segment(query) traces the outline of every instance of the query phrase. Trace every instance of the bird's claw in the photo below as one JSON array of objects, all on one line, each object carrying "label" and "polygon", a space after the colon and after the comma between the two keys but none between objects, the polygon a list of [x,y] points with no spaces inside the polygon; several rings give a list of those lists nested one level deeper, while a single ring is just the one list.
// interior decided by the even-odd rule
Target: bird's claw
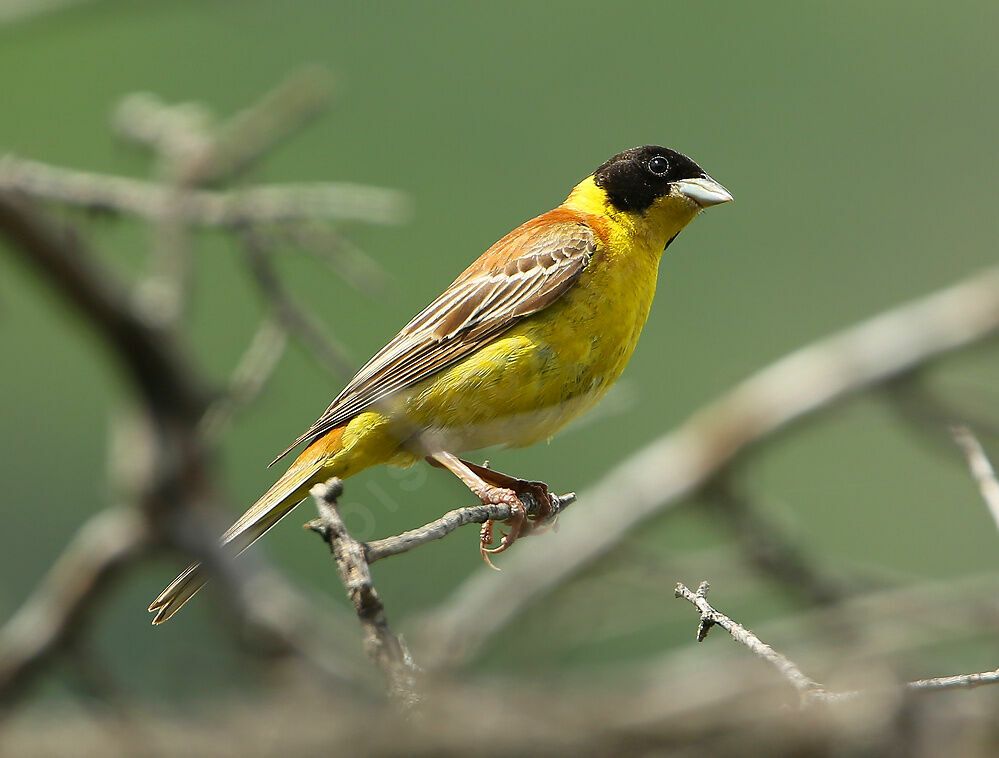
[{"label": "bird's claw", "polygon": [[520,537],[535,530],[535,522],[547,520],[553,511],[554,501],[546,485],[540,482],[530,482],[518,480],[518,485],[523,485],[519,490],[531,496],[541,507],[538,512],[529,517],[525,506],[515,490],[492,485],[477,493],[484,504],[508,504],[511,509],[511,516],[503,522],[510,527],[509,532],[500,532],[501,538],[498,545],[492,546],[494,539],[494,521],[484,522],[480,530],[480,552],[486,564],[499,571],[489,556],[507,551]]}]

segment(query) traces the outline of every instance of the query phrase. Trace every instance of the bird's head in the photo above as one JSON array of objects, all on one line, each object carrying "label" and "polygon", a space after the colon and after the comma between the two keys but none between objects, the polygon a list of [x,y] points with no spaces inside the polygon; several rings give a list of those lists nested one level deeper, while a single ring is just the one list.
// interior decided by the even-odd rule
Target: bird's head
[{"label": "bird's head", "polygon": [[665,237],[664,245],[704,208],[731,201],[733,197],[723,186],[714,180],[687,156],[665,147],[647,145],[622,152],[607,160],[574,189],[567,202],[584,210],[601,213],[614,217],[638,231]]}]

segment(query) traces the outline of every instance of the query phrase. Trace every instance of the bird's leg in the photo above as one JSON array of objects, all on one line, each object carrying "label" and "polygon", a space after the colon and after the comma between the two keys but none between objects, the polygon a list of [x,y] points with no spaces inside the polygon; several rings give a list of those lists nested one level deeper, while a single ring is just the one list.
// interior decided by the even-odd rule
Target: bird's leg
[{"label": "bird's leg", "polygon": [[536,512],[527,517],[534,522],[544,522],[550,518],[555,509],[555,500],[545,482],[520,479],[489,468],[475,464],[461,459],[463,464],[482,479],[490,484],[511,490],[519,495],[527,494],[537,503]]},{"label": "bird's leg", "polygon": [[[480,500],[484,504],[505,504],[511,507],[511,517],[505,521],[510,527],[509,533],[503,534],[499,546],[490,547],[493,535],[492,522],[486,522],[480,532],[480,551],[486,563],[492,566],[489,555],[505,551],[516,541],[526,521],[526,509],[522,501],[512,489],[490,483],[468,464],[452,454],[442,450],[427,457],[428,462],[447,469],[457,476]],[[489,471],[480,467],[474,467],[483,471]]]},{"label": "bird's leg", "polygon": [[480,531],[480,550],[486,563],[492,566],[489,555],[502,552],[509,548],[524,531],[534,526],[528,523],[527,510],[518,495],[522,493],[529,494],[537,503],[539,512],[531,515],[531,521],[546,520],[553,511],[553,499],[545,483],[518,479],[494,470],[465,461],[450,453],[443,451],[427,457],[427,461],[435,466],[445,468],[453,473],[485,504],[506,504],[511,506],[511,517],[504,522],[510,526],[510,532],[503,534],[499,546],[491,547],[493,537],[493,521],[485,522]]}]

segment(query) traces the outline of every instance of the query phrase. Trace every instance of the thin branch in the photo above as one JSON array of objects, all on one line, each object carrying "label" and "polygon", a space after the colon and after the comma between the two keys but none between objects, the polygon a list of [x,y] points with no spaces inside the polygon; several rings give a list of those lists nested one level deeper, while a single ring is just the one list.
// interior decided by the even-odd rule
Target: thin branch
[{"label": "thin branch", "polygon": [[728,617],[713,608],[705,598],[710,586],[707,581],[703,581],[694,593],[681,583],[676,584],[675,597],[688,600],[699,610],[701,615],[696,635],[697,642],[702,642],[712,626],[719,626],[727,631],[734,640],[743,645],[760,658],[772,665],[780,674],[803,698],[823,702],[831,702],[844,699],[852,694],[830,692],[817,682],[806,676],[796,664],[761,640],[756,635]]},{"label": "thin branch", "polygon": [[[799,694],[804,702],[812,701],[826,703],[841,702],[866,694],[861,691],[831,691],[806,675],[795,663],[763,641],[755,634],[716,609],[707,601],[706,595],[710,587],[708,581],[702,581],[695,593],[680,582],[675,586],[675,597],[687,600],[701,613],[696,636],[697,643],[703,641],[711,627],[716,625],[727,631],[734,640],[774,667],[778,672]],[[905,683],[903,687],[906,691],[923,693],[954,689],[968,689],[999,682],[999,669],[992,671],[916,680]]]},{"label": "thin branch", "polygon": [[999,668],[993,671],[917,680],[906,683],[905,688],[911,691],[924,692],[952,689],[969,689],[999,682]]},{"label": "thin branch", "polygon": [[261,393],[283,357],[287,344],[287,331],[268,317],[262,321],[232,373],[225,393],[209,407],[200,423],[201,432],[208,440],[214,440],[239,412],[252,404]]},{"label": "thin branch", "polygon": [[[0,193],[0,233],[12,241],[10,249],[34,266],[63,299],[75,305],[138,386],[143,400],[136,433],[127,448],[130,498],[137,504],[133,509],[107,510],[96,515],[80,529],[45,580],[40,584],[10,622],[0,630],[0,698],[7,698],[48,660],[57,654],[85,625],[79,621],[109,588],[108,578],[157,543],[188,554],[191,531],[204,532],[190,524],[189,512],[217,498],[205,465],[207,454],[197,426],[206,404],[200,381],[165,331],[148,323],[124,288],[74,236],[61,233],[19,199]],[[309,661],[311,670],[342,680],[349,669],[330,654],[328,640],[315,640],[315,614],[285,614],[276,619],[262,605],[283,593],[268,594],[254,587],[228,595],[240,618],[248,620],[263,637]],[[239,577],[230,586],[243,588],[247,581]],[[310,609],[303,601],[297,607]]]},{"label": "thin branch", "polygon": [[[128,445],[112,436],[111,461],[119,479],[114,483],[131,507],[99,512],[79,530],[51,571],[0,633],[0,698],[8,697],[47,661],[69,648],[87,626],[80,621],[108,590],[106,579],[158,546],[201,560],[220,575],[232,617],[242,622],[273,651],[296,653],[310,672],[353,683],[366,677],[336,655],[330,620],[283,583],[273,572],[246,572],[245,561],[237,570],[217,557],[221,552],[196,513],[218,500],[207,435],[218,431],[235,410],[259,392],[281,354],[286,337],[271,323],[258,332],[232,378],[229,394],[206,414],[211,396],[174,332],[182,313],[185,265],[173,269],[174,257],[188,254],[188,225],[208,224],[242,230],[260,223],[327,216],[384,222],[398,220],[401,195],[369,188],[326,184],[258,187],[240,192],[212,192],[192,189],[191,184],[216,181],[244,170],[315,112],[314,84],[299,78],[219,128],[213,128],[205,111],[189,106],[162,108],[148,123],[150,142],[160,156],[166,185],[71,171],[13,158],[0,159],[0,237],[10,242],[10,250],[33,267],[61,298],[75,307],[137,387],[139,396]],[[126,211],[163,224],[161,264],[130,288],[76,237],[46,219],[29,204],[31,196],[94,210]],[[179,307],[150,308],[161,285],[175,289]]]},{"label": "thin branch", "polygon": [[805,347],[766,367],[695,414],[682,426],[648,445],[616,468],[580,497],[572,518],[564,520],[559,538],[515,551],[505,560],[502,574],[480,571],[465,581],[427,622],[427,645],[432,662],[453,664],[477,653],[485,642],[517,618],[526,607],[560,586],[616,546],[632,530],[693,494],[757,445],[772,438],[808,416],[856,394],[891,381],[946,354],[989,338],[999,329],[999,269],[989,269],[976,276],[886,312],[839,333]]},{"label": "thin branch", "polygon": [[982,497],[994,521],[999,529],[999,480],[997,480],[996,473],[981,443],[969,427],[964,425],[955,425],[950,428],[953,439],[965,455],[971,473],[979,487]]},{"label": "thin branch", "polygon": [[91,211],[131,214],[150,221],[159,221],[174,216],[185,223],[196,226],[232,228],[248,223],[259,224],[322,218],[340,221],[356,221],[380,225],[396,224],[408,215],[408,201],[397,191],[365,185],[332,182],[263,184],[237,190],[217,191],[185,188],[177,191],[175,201],[170,201],[176,190],[162,184],[129,178],[68,169],[7,155],[0,158],[0,190],[72,206]]},{"label": "thin branch", "polygon": [[364,631],[366,653],[381,671],[385,678],[390,698],[404,711],[411,711],[420,701],[416,685],[417,668],[404,641],[393,633],[389,627],[382,602],[374,586],[369,566],[365,556],[365,546],[348,533],[337,508],[337,499],[342,493],[342,482],[334,477],[324,484],[316,484],[311,491],[320,517],[309,524],[309,528],[321,535],[329,546],[348,596],[353,604]]},{"label": "thin branch", "polygon": [[106,509],[87,522],[60,556],[43,581],[28,600],[0,630],[0,700],[8,701],[21,690],[21,686],[32,673],[83,624],[83,617],[91,609],[94,596],[109,583],[113,575],[134,561],[149,546],[150,536],[144,519],[133,509]]},{"label": "thin branch", "polygon": [[[487,521],[505,521],[511,517],[511,507],[505,504],[483,504],[451,510],[439,518],[423,526],[403,533],[399,535],[364,543],[365,558],[369,564],[388,557],[402,553],[443,537],[462,526],[473,523],[483,523]],[[544,521],[535,522],[533,526],[542,528],[554,523],[559,514],[576,500],[575,492],[559,496],[555,496],[555,502],[552,512]],[[529,516],[539,511],[539,505],[530,494],[525,492],[520,495]]]},{"label": "thin branch", "polygon": [[310,66],[295,71],[251,106],[229,118],[220,127],[208,128],[211,117],[206,107],[196,104],[166,105],[149,93],[137,93],[124,98],[114,115],[114,127],[121,136],[139,144],[151,147],[158,153],[168,155],[175,168],[174,179],[181,185],[209,184],[241,174],[290,135],[298,132],[328,106],[332,92],[332,78],[327,70],[318,66]]},{"label": "thin branch", "polygon": [[253,278],[278,322],[290,333],[297,337],[332,375],[345,379],[353,374],[354,364],[341,344],[328,336],[304,310],[300,309],[293,299],[284,288],[270,260],[270,252],[259,233],[249,229],[243,229],[241,236],[246,257]]},{"label": "thin branch", "polygon": [[92,325],[97,335],[107,343],[114,357],[124,366],[152,407],[167,408],[183,416],[200,417],[207,402],[207,393],[181,356],[179,349],[169,334],[152,323],[134,307],[126,289],[90,252],[79,239],[67,230],[60,231],[21,199],[0,192],[0,235],[11,241],[11,249],[49,281],[63,298],[74,305]]},{"label": "thin branch", "polygon": [[287,221],[276,226],[275,231],[280,235],[285,246],[300,247],[326,264],[351,286],[370,296],[382,293],[394,280],[381,264],[331,225],[306,219]]}]

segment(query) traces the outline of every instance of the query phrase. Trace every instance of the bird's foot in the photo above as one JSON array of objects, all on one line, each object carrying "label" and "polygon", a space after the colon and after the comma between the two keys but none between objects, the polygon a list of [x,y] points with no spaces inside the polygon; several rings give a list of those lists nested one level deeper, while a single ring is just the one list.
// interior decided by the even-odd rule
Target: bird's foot
[{"label": "bird's foot", "polygon": [[494,536],[494,520],[484,522],[480,530],[480,552],[487,565],[498,570],[490,559],[490,555],[504,552],[518,539],[527,523],[527,511],[523,503],[514,491],[510,489],[486,484],[475,493],[485,505],[510,505],[511,515],[503,523],[509,526],[509,532],[499,530],[500,538],[499,544],[493,548]]},{"label": "bird's foot", "polygon": [[[480,532],[480,551],[485,562],[492,568],[497,568],[490,560],[489,555],[504,552],[520,537],[536,532],[545,531],[555,523],[553,516],[557,511],[557,501],[545,483],[538,481],[520,480],[498,472],[488,471],[495,483],[491,483],[477,493],[484,504],[507,504],[511,506],[511,516],[502,523],[510,526],[509,532],[500,532],[501,537],[498,546],[492,547],[494,536],[494,521],[484,522]],[[522,497],[533,501],[530,515]]]},{"label": "bird's foot", "polygon": [[[546,484],[539,481],[522,480],[484,466],[460,459],[452,454],[443,451],[427,458],[431,465],[451,470],[486,505],[509,505],[511,515],[502,522],[510,527],[507,533],[496,530],[494,520],[484,522],[480,530],[480,551],[485,562],[492,568],[496,568],[488,556],[506,551],[521,536],[548,528],[555,523],[555,518],[565,503],[553,496]],[[499,544],[493,547],[495,531],[501,534]]]},{"label": "bird's foot", "polygon": [[498,471],[466,461],[461,462],[483,481],[494,487],[508,490],[516,494],[523,505],[523,498],[527,497],[530,512],[528,516],[535,528],[551,525],[546,523],[558,510],[558,501],[544,482],[520,479]]}]

